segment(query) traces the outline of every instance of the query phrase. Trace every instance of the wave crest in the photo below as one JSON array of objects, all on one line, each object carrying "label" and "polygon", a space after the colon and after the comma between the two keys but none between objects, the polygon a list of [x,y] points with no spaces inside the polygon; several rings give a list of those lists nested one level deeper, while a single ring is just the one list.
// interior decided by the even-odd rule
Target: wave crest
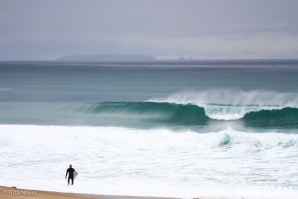
[{"label": "wave crest", "polygon": [[275,91],[259,90],[244,91],[236,89],[210,89],[203,91],[186,91],[174,93],[167,97],[163,98],[153,98],[148,101],[155,102],[164,102],[180,104],[194,104],[203,107],[207,104],[213,104],[238,105],[244,105],[267,106],[274,106],[287,107],[298,108],[298,93],[280,93]]},{"label": "wave crest", "polygon": [[204,91],[196,92],[187,91],[175,93],[165,98],[153,98],[148,101],[155,102],[163,102],[179,104],[193,104],[204,108],[206,116],[212,119],[221,120],[237,120],[243,118],[247,114],[253,112],[258,112],[264,110],[280,110],[287,107],[294,108],[298,108],[298,94],[294,93],[280,93],[273,91],[255,90],[249,91],[245,91],[234,89],[212,89]]}]

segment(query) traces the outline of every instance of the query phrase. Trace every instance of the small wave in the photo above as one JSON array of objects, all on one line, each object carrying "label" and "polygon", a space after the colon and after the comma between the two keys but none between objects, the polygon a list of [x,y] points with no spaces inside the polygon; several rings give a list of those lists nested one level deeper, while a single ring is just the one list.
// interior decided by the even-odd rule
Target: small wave
[{"label": "small wave", "polygon": [[273,133],[246,133],[238,131],[232,130],[224,130],[213,134],[219,138],[217,147],[223,148],[227,149],[232,148],[239,151],[242,150],[257,152],[268,150],[277,149],[298,149],[298,142],[297,135],[292,135]]}]

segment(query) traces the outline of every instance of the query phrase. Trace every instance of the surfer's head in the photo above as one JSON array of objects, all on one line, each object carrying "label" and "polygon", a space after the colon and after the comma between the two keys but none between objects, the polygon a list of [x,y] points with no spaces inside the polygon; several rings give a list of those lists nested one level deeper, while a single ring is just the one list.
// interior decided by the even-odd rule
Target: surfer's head
[{"label": "surfer's head", "polygon": [[72,164],[70,164],[69,167],[72,168]]}]

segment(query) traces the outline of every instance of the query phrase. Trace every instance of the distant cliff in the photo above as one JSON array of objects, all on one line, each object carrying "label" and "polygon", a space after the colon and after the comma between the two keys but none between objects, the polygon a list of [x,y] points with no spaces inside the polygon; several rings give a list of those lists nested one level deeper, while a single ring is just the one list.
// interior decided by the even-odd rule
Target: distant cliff
[{"label": "distant cliff", "polygon": [[71,56],[67,56],[56,59],[56,61],[152,61],[156,60],[156,58],[152,56],[146,55],[128,54],[108,54],[104,55],[83,55]]}]

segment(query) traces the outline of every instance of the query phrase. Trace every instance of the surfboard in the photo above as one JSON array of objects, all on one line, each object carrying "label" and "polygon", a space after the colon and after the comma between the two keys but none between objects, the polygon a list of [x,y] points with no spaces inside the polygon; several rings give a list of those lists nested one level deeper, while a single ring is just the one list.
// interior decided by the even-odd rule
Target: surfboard
[{"label": "surfboard", "polygon": [[74,178],[76,178],[78,174],[79,173],[75,171],[73,175],[74,175]]}]

